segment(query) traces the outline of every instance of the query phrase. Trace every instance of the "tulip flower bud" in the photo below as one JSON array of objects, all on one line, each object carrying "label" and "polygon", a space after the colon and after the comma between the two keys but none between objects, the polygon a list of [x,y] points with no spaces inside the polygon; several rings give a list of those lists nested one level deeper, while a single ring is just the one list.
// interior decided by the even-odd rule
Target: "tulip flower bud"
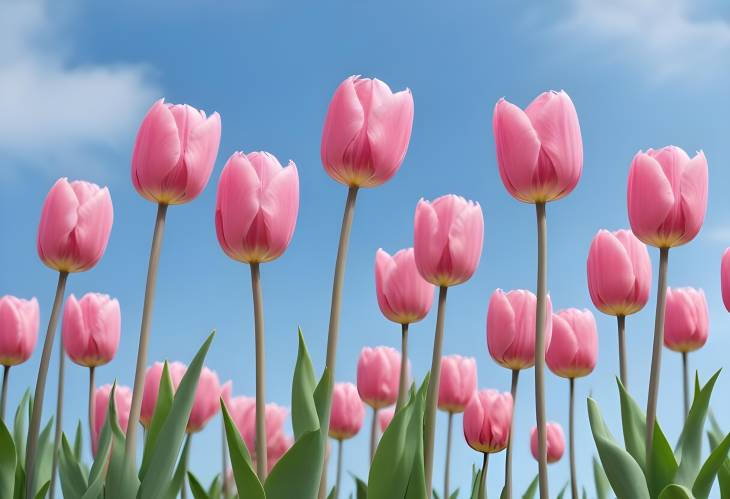
[{"label": "tulip flower bud", "polygon": [[664,335],[664,343],[667,348],[676,352],[690,352],[699,349],[706,343],[709,332],[709,312],[704,292],[700,289],[688,288],[667,288]]},{"label": "tulip flower bud", "polygon": [[223,396],[223,392],[217,374],[206,367],[203,367],[199,378],[192,409],[189,418],[186,430],[189,433],[195,433],[201,431],[212,417],[216,415],[220,408],[220,400]]},{"label": "tulip flower bud", "polygon": [[478,391],[466,407],[463,417],[464,436],[468,445],[478,452],[487,453],[496,453],[506,448],[510,437],[510,431],[513,412],[513,400],[510,393],[501,393],[495,390],[489,389]]},{"label": "tulip flower bud", "polygon": [[62,334],[63,346],[67,354],[75,364],[87,367],[94,367],[106,364],[112,360],[115,355],[119,345],[121,329],[121,315],[118,301],[105,294],[95,293],[88,293],[79,300],[72,294],[67,298],[64,308],[62,327]]},{"label": "tulip flower bud", "polygon": [[416,266],[413,247],[399,251],[393,257],[381,249],[376,252],[375,268],[376,288],[378,303],[382,313],[391,321],[402,324],[408,324],[420,321],[427,315],[433,302],[434,286],[422,278]]},{"label": "tulip flower bud", "polygon": [[29,300],[20,299],[10,295],[5,295],[0,300],[0,364],[6,366],[13,366],[23,363],[29,359],[36,345],[39,325],[39,306],[35,297]]},{"label": "tulip flower bud", "polygon": [[329,437],[339,440],[345,440],[354,437],[360,430],[364,420],[365,412],[363,403],[360,398],[356,386],[351,383],[335,383],[333,391],[331,413],[329,431]]},{"label": "tulip flower bud", "polygon": [[[565,438],[563,430],[560,424],[553,422],[548,422],[546,426],[547,436],[547,463],[554,463],[560,460],[564,454],[565,446]],[[538,440],[537,427],[533,427],[531,431],[530,440],[531,453],[536,460],[538,459]]]},{"label": "tulip flower bud", "polygon": [[550,345],[546,352],[546,362],[551,371],[557,375],[566,378],[574,378],[586,376],[592,372],[596,365],[598,353],[598,340],[596,323],[593,315],[590,311],[571,308],[560,311],[553,315],[552,334]]},{"label": "tulip flower bud", "polygon": [[476,360],[472,357],[463,357],[459,355],[442,356],[441,367],[441,374],[438,395],[438,407],[440,410],[452,413],[462,413],[477,390],[477,369]]},{"label": "tulip flower bud", "polygon": [[[93,402],[94,420],[94,425],[92,437],[93,453],[96,456],[100,434],[106,419],[112,387],[109,383],[95,389]],[[114,390],[115,395],[114,399],[117,416],[117,421],[123,433],[127,431],[129,415],[131,407],[132,391],[127,386],[115,385]]]},{"label": "tulip flower bud", "polygon": [[361,352],[357,366],[357,387],[361,399],[372,408],[379,409],[394,404],[398,396],[399,384],[399,374],[401,361],[399,352],[390,347],[380,346],[375,348],[365,347]]}]

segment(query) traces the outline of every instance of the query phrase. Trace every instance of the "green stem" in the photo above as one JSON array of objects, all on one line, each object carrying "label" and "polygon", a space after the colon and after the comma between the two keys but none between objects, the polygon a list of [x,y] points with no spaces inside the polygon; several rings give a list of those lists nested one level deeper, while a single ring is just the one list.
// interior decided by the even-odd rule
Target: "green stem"
[{"label": "green stem", "polygon": [[453,412],[448,412],[447,440],[446,447],[445,471],[444,472],[444,491],[443,498],[449,499],[450,483],[450,460],[451,448],[452,436],[453,416]]},{"label": "green stem", "polygon": [[55,430],[52,460],[51,476],[49,492],[49,498],[54,499],[55,495],[57,467],[62,433],[62,422],[65,375],[65,350],[62,343],[59,346],[59,365],[56,409]]},{"label": "green stem", "polygon": [[339,498],[341,482],[341,477],[343,454],[343,440],[339,438],[338,443],[338,448],[337,469],[336,474],[335,495],[335,499]]},{"label": "green stem", "polygon": [[545,367],[545,331],[547,287],[547,232],[546,207],[544,202],[536,203],[537,228],[538,232],[538,265],[537,288],[536,322],[535,357],[535,392],[538,445],[539,485],[541,499],[549,499],[547,460],[547,444],[546,421],[544,375]]},{"label": "green stem", "polygon": [[260,280],[260,272],[259,263],[250,263],[253,301],[254,307],[255,335],[256,377],[256,456],[257,474],[261,482],[265,481],[267,470],[267,457],[265,415],[265,358],[264,335],[264,318],[262,290]]},{"label": "green stem", "polygon": [[520,369],[512,369],[511,386],[511,394],[513,401],[513,417],[510,423],[510,434],[506,451],[505,468],[505,481],[503,499],[512,499],[512,452],[514,421],[514,414],[516,411],[517,393]]},{"label": "green stem", "polygon": [[399,389],[398,397],[395,409],[395,414],[405,405],[408,389],[408,332],[409,324],[402,324],[402,337],[401,360],[400,368]]},{"label": "green stem", "polygon": [[621,382],[624,388],[628,390],[628,385],[627,362],[626,355],[625,332],[625,316],[622,315],[617,316],[618,335],[619,353],[620,375]]},{"label": "green stem", "polygon": [[482,470],[480,478],[479,490],[478,497],[481,499],[486,499],[487,495],[486,488],[486,481],[488,472],[488,468],[489,454],[487,453],[483,453],[483,463]]},{"label": "green stem", "polygon": [[189,464],[189,448],[191,444],[192,433],[187,433],[185,441],[184,446],[182,450],[182,455],[184,456],[184,460],[182,464],[184,473],[180,491],[181,495],[181,499],[187,499],[187,476]]},{"label": "green stem", "polygon": [[690,389],[689,377],[688,360],[688,352],[682,352],[683,376],[684,402],[684,421],[686,421],[690,406],[690,397],[689,393]]},{"label": "green stem", "polygon": [[2,391],[0,402],[0,419],[5,423],[5,415],[7,398],[8,390],[8,382],[10,367],[12,367],[8,365],[4,365],[3,368]]},{"label": "green stem", "polygon": [[221,419],[221,433],[222,465],[222,473],[221,477],[222,481],[222,495],[223,499],[228,499],[229,495],[229,486],[227,469],[228,467],[228,457],[226,437],[225,430],[225,425],[223,419]]},{"label": "green stem", "polygon": [[377,446],[377,429],[378,409],[373,407],[370,436],[369,457],[370,458],[369,462],[372,463]]},{"label": "green stem", "polygon": [[569,455],[571,479],[571,485],[572,499],[578,499],[578,490],[576,468],[575,458],[574,419],[574,389],[575,379],[570,377],[569,382],[569,389],[570,393],[569,402]]},{"label": "green stem", "polygon": [[89,378],[88,401],[88,412],[89,432],[91,448],[93,453],[93,443],[94,439],[93,437],[95,425],[94,395],[95,389],[95,367],[91,366],[89,369]]}]

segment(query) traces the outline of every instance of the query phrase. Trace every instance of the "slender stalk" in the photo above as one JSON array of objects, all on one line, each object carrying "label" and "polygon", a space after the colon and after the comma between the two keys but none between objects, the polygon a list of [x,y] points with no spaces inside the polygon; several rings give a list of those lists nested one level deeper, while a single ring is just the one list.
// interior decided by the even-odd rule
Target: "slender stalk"
[{"label": "slender stalk", "polygon": [[478,498],[482,499],[486,499],[487,496],[486,491],[486,480],[488,472],[488,468],[489,454],[487,453],[483,453],[483,462],[482,471],[480,479]]},{"label": "slender stalk", "polygon": [[337,469],[336,474],[335,495],[335,499],[339,499],[341,481],[341,477],[343,454],[343,440],[339,438],[338,443],[338,448]]},{"label": "slender stalk", "polygon": [[91,366],[89,369],[89,378],[88,401],[88,414],[89,430],[90,444],[93,453],[93,437],[95,425],[95,412],[94,407],[95,377],[95,367]]},{"label": "slender stalk", "polygon": [[688,359],[688,352],[682,352],[683,376],[684,402],[684,420],[686,421],[690,406],[690,398],[689,394],[690,388],[689,380]]},{"label": "slender stalk", "polygon": [[[505,468],[505,481],[503,497],[505,499],[512,499],[512,446],[513,440],[512,438],[514,426],[514,410],[513,412],[513,417],[510,426],[510,435],[506,451]],[[518,383],[520,370],[518,369],[512,369],[511,388],[511,394],[513,401],[513,407],[516,409]]]},{"label": "slender stalk", "polygon": [[136,440],[141,408],[145,370],[147,362],[150,331],[157,276],[167,210],[167,204],[159,204],[157,212],[150,253],[146,283],[142,317],[132,397],[128,426],[126,434],[124,464],[136,468]]},{"label": "slender stalk", "polygon": [[574,389],[575,379],[570,377],[569,382],[569,389],[570,393],[569,402],[569,458],[570,462],[571,484],[572,499],[579,499],[578,490],[576,469],[575,456],[575,442],[574,435],[575,431],[574,424]]},{"label": "slender stalk", "polygon": [[440,376],[443,339],[446,308],[447,287],[441,286],[439,292],[439,296],[437,317],[429,384],[427,394],[424,425],[425,429],[424,442],[424,458],[426,491],[429,498],[432,496],[432,484],[434,449],[434,442],[436,422],[436,410],[438,389],[440,380]]},{"label": "slender stalk", "polygon": [[325,452],[325,459],[320,480],[320,486],[318,495],[318,499],[324,499],[327,497],[328,473],[328,468],[327,470],[329,458],[327,450],[329,446],[328,443]]},{"label": "slender stalk", "polygon": [[51,476],[49,492],[49,498],[54,499],[55,495],[57,467],[62,433],[62,422],[65,375],[65,351],[61,343],[59,350],[59,364],[57,394],[56,409],[55,430],[52,460]]},{"label": "slender stalk", "polygon": [[262,290],[260,280],[260,272],[259,263],[250,263],[252,291],[254,310],[255,332],[256,378],[256,454],[257,474],[262,483],[265,479],[267,470],[267,457],[265,417],[265,358],[264,335],[264,319]]},{"label": "slender stalk", "polygon": [[185,441],[184,446],[182,450],[182,454],[184,457],[183,468],[184,470],[180,493],[181,495],[181,499],[187,499],[187,476],[189,460],[189,448],[191,444],[192,433],[187,433]]},{"label": "slender stalk", "polygon": [[396,414],[405,404],[408,390],[408,332],[409,324],[402,324],[402,338],[401,359],[398,397],[395,409]]},{"label": "slender stalk", "polygon": [[221,429],[222,469],[222,495],[223,499],[228,499],[229,495],[229,486],[227,468],[228,470],[228,456],[226,438],[224,421],[221,418]]},{"label": "slender stalk", "polygon": [[5,411],[7,399],[8,389],[8,382],[10,367],[12,367],[8,365],[3,365],[2,393],[0,401],[0,418],[4,423],[5,419]]},{"label": "slender stalk", "polygon": [[549,499],[547,460],[547,443],[544,377],[545,363],[545,331],[547,284],[547,227],[545,202],[536,203],[536,210],[538,237],[538,265],[537,288],[535,358],[535,393],[538,442],[539,486],[541,499]]},{"label": "slender stalk", "polygon": [[33,408],[27,437],[25,469],[26,473],[26,499],[33,499],[34,495],[36,456],[44,396],[50,358],[52,351],[57,324],[68,276],[68,272],[59,272],[57,287],[46,334],[35,388]]},{"label": "slender stalk", "polygon": [[379,409],[373,407],[370,436],[369,457],[370,458],[369,462],[372,463],[377,446],[377,422]]},{"label": "slender stalk", "polygon": [[660,259],[655,320],[655,324],[649,389],[647,403],[646,420],[646,465],[646,469],[650,469],[649,464],[653,442],[654,425],[656,418],[656,413],[661,365],[661,359],[664,331],[667,282],[667,273],[669,248],[660,248]]},{"label": "slender stalk", "polygon": [[625,332],[625,315],[617,315],[618,336],[619,352],[620,376],[621,382],[625,389],[628,389],[628,383],[627,364],[626,355]]},{"label": "slender stalk", "polygon": [[444,489],[443,498],[449,499],[450,483],[450,459],[452,436],[453,416],[453,412],[448,412],[447,442],[446,447],[445,471],[444,474]]}]

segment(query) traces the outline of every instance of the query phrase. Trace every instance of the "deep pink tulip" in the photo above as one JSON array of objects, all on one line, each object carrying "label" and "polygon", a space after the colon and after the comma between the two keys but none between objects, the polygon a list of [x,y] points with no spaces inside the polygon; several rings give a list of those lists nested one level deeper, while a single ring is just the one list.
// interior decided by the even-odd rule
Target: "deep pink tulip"
[{"label": "deep pink tulip", "polygon": [[353,383],[336,383],[333,390],[329,434],[330,437],[338,440],[345,440],[353,437],[361,430],[365,415],[365,411],[363,403],[359,396],[357,388]]},{"label": "deep pink tulip", "polygon": [[[158,396],[160,382],[164,364],[161,362],[156,362],[148,368],[145,375],[143,396],[142,398],[140,422],[145,427],[149,427],[153,416]],[[176,389],[185,373],[187,368],[182,362],[168,362],[168,369],[172,382],[173,388]]]},{"label": "deep pink tulip", "polygon": [[203,366],[198,382],[193,405],[188,422],[186,431],[189,433],[195,433],[201,431],[212,417],[216,415],[220,408],[220,400],[223,394],[217,373]]},{"label": "deep pink tulip", "polygon": [[162,98],[152,105],[141,125],[137,135],[133,153],[131,174],[134,187],[144,198],[157,203],[168,204],[181,204],[190,201],[199,195],[208,183],[219,148],[221,129],[220,116],[215,112],[208,118],[204,112],[187,105],[175,105],[166,103]]},{"label": "deep pink tulip", "polygon": [[414,234],[414,251],[417,268],[424,279],[438,286],[453,286],[467,281],[475,272],[479,262],[483,247],[484,221],[480,205],[456,195],[445,195],[431,202],[421,199],[416,208]]},{"label": "deep pink tulip", "polygon": [[723,302],[727,310],[730,311],[730,248],[727,248],[723,254],[721,264],[721,287]]},{"label": "deep pink tulip", "polygon": [[100,188],[97,184],[81,181],[69,182],[65,177],[56,182],[47,195],[43,207],[37,237],[37,250],[40,258],[48,267],[63,272],[79,272],[91,269],[101,258],[106,249],[113,222],[113,207],[108,188]]},{"label": "deep pink tulip", "polygon": [[39,306],[35,297],[29,300],[20,299],[10,295],[5,295],[0,300],[0,364],[6,366],[13,366],[28,361],[36,345],[39,325]]},{"label": "deep pink tulip", "polygon": [[296,166],[291,160],[285,169],[274,156],[265,152],[254,152],[247,154],[236,152],[229,159],[222,172],[218,187],[215,218],[218,241],[227,255],[236,260],[248,263],[268,262],[277,258],[284,252],[291,240],[296,223],[299,205],[299,180]]},{"label": "deep pink tulip", "polygon": [[408,324],[420,321],[427,315],[433,302],[434,286],[422,278],[416,266],[413,247],[396,252],[393,257],[383,250],[378,248],[375,261],[375,272],[376,288],[378,303],[382,313],[391,321],[402,324]]},{"label": "deep pink tulip", "polygon": [[[548,422],[546,426],[547,436],[547,463],[555,463],[561,459],[565,450],[565,438],[563,430],[560,424],[553,422]],[[534,458],[538,459],[537,427],[533,427],[531,431],[530,442],[531,452]]]},{"label": "deep pink tulip", "polygon": [[321,160],[328,174],[335,180],[348,186],[375,187],[389,180],[398,170],[405,156],[410,138],[413,120],[413,99],[409,89],[395,93],[381,80],[351,76],[341,83],[331,101],[324,124],[321,146]]},{"label": "deep pink tulip", "polygon": [[530,203],[554,201],[567,195],[575,188],[582,172],[583,150],[579,121],[574,105],[567,93],[550,91],[540,94],[524,111],[504,99],[500,99],[495,106],[493,118],[493,128],[500,176],[509,193],[518,200]]},{"label": "deep pink tulip", "polygon": [[62,327],[62,337],[64,349],[74,363],[87,367],[94,367],[106,364],[112,360],[116,353],[120,341],[121,323],[121,316],[119,302],[108,295],[97,293],[87,293],[79,301],[72,293],[67,300],[64,307]]},{"label": "deep pink tulip", "polygon": [[[284,424],[289,410],[276,404],[270,403],[265,406],[265,425],[267,449],[267,464],[269,473],[278,461],[293,444],[293,439],[284,432]],[[255,424],[255,398],[239,396],[232,398],[227,405],[232,419],[243,439],[254,463],[254,470],[256,457],[255,444],[256,431]]]},{"label": "deep pink tulip", "polygon": [[391,407],[392,408],[386,408],[379,411],[377,415],[378,419],[378,423],[382,434],[384,433],[392,421],[395,414],[395,409]]},{"label": "deep pink tulip", "polygon": [[620,230],[613,232],[601,229],[595,236],[590,247],[587,262],[588,287],[591,298],[596,308],[607,314],[617,316],[626,316],[637,312],[643,308],[648,301],[652,275],[651,263],[647,247],[630,230]]},{"label": "deep pink tulip", "polygon": [[511,394],[506,392],[502,393],[491,389],[486,389],[477,392],[466,407],[463,417],[464,436],[468,445],[478,452],[487,453],[493,453],[498,452],[506,448],[510,437],[510,431],[513,412],[513,400]]},{"label": "deep pink tulip", "polygon": [[648,244],[661,248],[669,248],[687,243],[697,235],[703,223],[707,207],[708,185],[708,164],[703,152],[699,152],[691,159],[681,147],[669,146],[658,150],[651,149],[636,154],[631,165],[628,182],[628,215],[633,232],[641,240]]},{"label": "deep pink tulip", "polygon": [[[109,383],[95,389],[93,402],[94,420],[94,429],[92,437],[93,450],[94,456],[97,451],[100,434],[106,419],[112,387]],[[116,385],[115,390],[115,408],[117,415],[117,421],[123,433],[127,431],[129,415],[131,406],[132,393],[131,389],[125,386]]]},{"label": "deep pink tulip", "polygon": [[664,339],[665,346],[671,350],[678,352],[690,352],[699,349],[706,343],[709,332],[709,314],[704,290],[687,287],[685,288],[667,288],[665,316]]},{"label": "deep pink tulip", "polygon": [[[495,361],[504,367],[514,370],[526,369],[533,366],[535,362],[535,336],[537,299],[534,294],[526,290],[516,290],[505,292],[497,288],[490,298],[487,317],[487,341],[489,353]],[[552,333],[552,307],[549,295],[546,302],[545,344],[547,352],[550,345]]]},{"label": "deep pink tulip", "polygon": [[378,347],[366,347],[362,349],[357,366],[357,387],[361,399],[372,408],[377,409],[394,404],[397,398],[399,389],[400,353],[391,347],[380,346]]},{"label": "deep pink tulip", "polygon": [[477,389],[477,370],[476,359],[472,357],[463,357],[459,355],[442,356],[441,367],[441,374],[438,395],[438,407],[440,410],[452,413],[462,413]]},{"label": "deep pink tulip", "polygon": [[551,371],[557,375],[566,378],[576,378],[586,376],[592,372],[597,362],[598,352],[598,341],[597,328],[594,316],[590,311],[571,308],[557,312],[553,315],[552,334],[550,345],[546,352],[546,362]]}]

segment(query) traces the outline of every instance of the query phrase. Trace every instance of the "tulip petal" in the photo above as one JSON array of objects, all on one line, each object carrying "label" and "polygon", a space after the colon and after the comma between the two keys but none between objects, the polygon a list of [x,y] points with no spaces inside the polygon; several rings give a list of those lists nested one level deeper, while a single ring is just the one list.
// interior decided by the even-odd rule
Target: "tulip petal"
[{"label": "tulip petal", "polygon": [[354,140],[357,139],[365,123],[365,113],[355,88],[357,77],[353,76],[342,82],[335,92],[327,112],[324,125],[321,146],[321,159],[329,174],[334,176],[338,181],[347,180],[340,177],[341,169],[347,166],[342,164],[343,158],[347,156]]},{"label": "tulip petal", "polygon": [[495,107],[493,118],[493,128],[495,137],[497,157],[500,175],[505,186],[511,194],[521,200],[528,202],[532,201],[531,195],[535,189],[534,184],[540,147],[540,142],[537,134],[527,114],[518,107],[504,99],[500,99]]},{"label": "tulip petal", "polygon": [[629,176],[628,191],[628,207],[629,217],[632,229],[637,237],[648,244],[656,244],[658,237],[658,230],[674,207],[675,197],[671,185],[658,161],[646,154],[640,152],[634,158]]},{"label": "tulip petal", "polygon": [[191,199],[199,195],[205,188],[210,178],[219,149],[221,130],[221,124],[220,115],[216,112],[192,129],[191,128],[184,152],[184,161],[187,173],[186,177],[185,198]]},{"label": "tulip petal", "polygon": [[76,247],[79,253],[79,266],[74,271],[89,269],[99,261],[107,246],[113,222],[113,207],[111,197],[107,187],[100,190],[87,202],[81,205],[78,210],[78,221],[74,231]]},{"label": "tulip petal", "polygon": [[708,187],[708,171],[707,162],[703,152],[700,152],[687,163],[682,173],[681,182],[681,210],[684,215],[685,228],[684,235],[684,240],[688,241],[694,238],[700,230],[705,217],[707,207]]},{"label": "tulip petal", "polygon": [[[135,144],[132,161],[132,180],[137,190],[146,197],[153,200],[155,195],[159,195],[162,191],[165,180],[168,176],[179,163],[183,151],[176,121],[169,107],[161,98],[150,109],[144,119],[138,132]],[[150,192],[151,185],[155,187],[156,192]]]},{"label": "tulip petal", "polygon": [[233,153],[223,170],[218,187],[216,215],[216,227],[219,241],[228,255],[236,259],[236,254],[243,250],[243,243],[242,236],[247,233],[259,211],[260,203],[260,189],[259,180],[253,167],[245,155],[241,153]]},{"label": "tulip petal", "polygon": [[286,168],[279,168],[265,188],[261,201],[261,207],[268,234],[268,241],[263,241],[268,248],[269,260],[279,257],[290,243],[296,224],[299,206],[299,181],[298,172],[295,164],[291,161]]},{"label": "tulip petal", "polygon": [[391,178],[399,168],[405,156],[411,134],[413,121],[413,100],[410,89],[392,94],[385,84],[376,80],[375,81],[385,86],[385,91],[381,92],[374,91],[367,119],[367,136],[372,154],[374,183],[379,184]]}]

